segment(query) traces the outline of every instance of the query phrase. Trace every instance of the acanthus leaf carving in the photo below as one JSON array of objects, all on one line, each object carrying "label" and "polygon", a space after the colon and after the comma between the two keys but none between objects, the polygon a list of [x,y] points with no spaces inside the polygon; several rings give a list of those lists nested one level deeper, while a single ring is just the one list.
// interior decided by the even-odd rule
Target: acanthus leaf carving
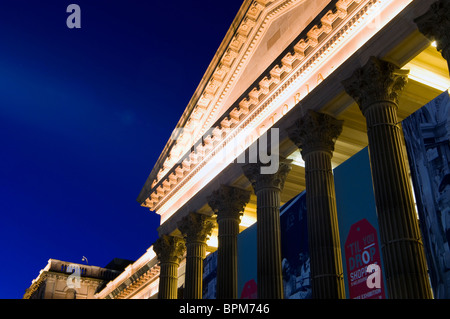
[{"label": "acanthus leaf carving", "polygon": [[185,238],[187,243],[196,242],[200,242],[205,243],[211,234],[213,229],[215,225],[211,217],[201,214],[195,212],[191,212],[180,221],[178,223],[178,228]]},{"label": "acanthus leaf carving", "polygon": [[226,185],[222,185],[219,189],[213,192],[208,198],[208,204],[217,215],[217,219],[218,221],[223,218],[230,218],[239,219],[243,212],[246,206],[250,199],[250,192],[242,189]]},{"label": "acanthus leaf carving", "polygon": [[160,262],[165,263],[170,262],[174,263],[178,263],[182,257],[186,249],[183,239],[175,236],[163,235],[153,244],[153,248]]},{"label": "acanthus leaf carving", "polygon": [[257,192],[263,188],[277,188],[281,190],[284,188],[284,184],[288,174],[292,168],[291,164],[293,160],[281,159],[280,158],[278,171],[274,174],[261,174],[261,167],[266,165],[259,162],[247,164],[242,167],[244,174],[251,183],[255,192]]},{"label": "acanthus leaf carving", "polygon": [[328,114],[316,112],[312,110],[308,110],[308,112],[292,126],[288,130],[288,136],[298,148],[302,150],[302,156],[314,150],[319,150],[332,153],[334,150],[335,143],[342,131],[343,125],[343,121],[336,119]]},{"label": "acanthus leaf carving", "polygon": [[355,100],[364,114],[366,109],[375,102],[385,101],[398,104],[399,92],[403,90],[407,83],[408,70],[402,70],[394,64],[372,56],[369,59],[365,66],[356,70],[351,77],[342,82],[346,92]]},{"label": "acanthus leaf carving", "polygon": [[446,0],[439,0],[432,4],[427,12],[423,15],[415,19],[414,21],[418,27],[419,31],[429,39],[436,42],[437,46],[437,50],[441,52],[444,58],[448,61],[450,58],[450,2]]}]

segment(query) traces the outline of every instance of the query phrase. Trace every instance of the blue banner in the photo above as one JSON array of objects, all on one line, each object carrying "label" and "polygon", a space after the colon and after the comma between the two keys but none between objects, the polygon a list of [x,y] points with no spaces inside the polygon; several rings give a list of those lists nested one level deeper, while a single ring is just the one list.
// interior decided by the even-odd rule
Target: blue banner
[{"label": "blue banner", "polygon": [[257,225],[256,223],[242,231],[238,236],[238,297],[241,299],[257,299],[257,234]]},{"label": "blue banner", "polygon": [[[303,192],[292,199],[280,208],[281,245],[284,294],[285,299],[311,299],[310,267],[307,226],[306,205],[306,193]],[[238,286],[239,298],[244,299],[257,299],[257,244],[256,239],[257,223],[240,233],[238,237]]]},{"label": "blue banner", "polygon": [[203,266],[203,299],[216,299],[217,274],[217,251],[213,252],[215,253],[211,253],[204,259]]},{"label": "blue banner", "polygon": [[281,207],[280,218],[281,229],[282,267],[283,275],[284,299],[311,299],[310,262],[308,240],[306,202],[306,192],[302,192],[291,200]]},{"label": "blue banner", "polygon": [[424,246],[428,264],[431,284],[436,299],[446,299],[450,298],[450,172],[450,102],[449,93],[446,91],[401,122],[402,123],[416,201],[420,222]]},{"label": "blue banner", "polygon": [[[368,148],[362,150],[334,169],[334,178],[340,237],[346,293],[346,298],[383,298],[387,295],[384,289],[385,285],[384,278],[384,270],[382,264],[382,251],[377,251],[381,260],[380,265],[383,284],[375,294],[367,293],[367,286],[366,282],[369,274],[366,271],[367,266],[378,263],[374,260],[368,259],[366,263],[361,262],[359,266],[351,263],[353,256],[345,253],[355,251],[354,247],[346,247],[358,241],[355,234],[354,229],[359,230],[361,224],[365,221],[371,226],[367,232],[358,235],[362,242],[367,235],[371,237],[374,231],[373,239],[376,247],[380,247],[378,223],[372,180]],[[361,244],[361,253],[365,252]]]}]

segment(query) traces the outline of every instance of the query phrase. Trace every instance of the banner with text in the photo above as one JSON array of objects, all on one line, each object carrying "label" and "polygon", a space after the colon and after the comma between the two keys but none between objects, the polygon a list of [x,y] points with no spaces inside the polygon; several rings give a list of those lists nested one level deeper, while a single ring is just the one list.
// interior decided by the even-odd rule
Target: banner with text
[{"label": "banner with text", "polygon": [[382,259],[382,254],[380,250],[378,225],[368,150],[365,148],[334,169],[334,175],[341,247],[343,258],[344,278],[347,298],[354,299],[386,299],[385,282]]},{"label": "banner with text", "polygon": [[[284,299],[311,299],[310,266],[308,243],[306,207],[306,193],[303,192],[292,199],[280,208],[280,217],[282,261],[282,268],[284,291]],[[238,291],[240,299],[257,299],[257,243],[256,239],[257,225],[256,223],[240,233],[238,237]]]}]

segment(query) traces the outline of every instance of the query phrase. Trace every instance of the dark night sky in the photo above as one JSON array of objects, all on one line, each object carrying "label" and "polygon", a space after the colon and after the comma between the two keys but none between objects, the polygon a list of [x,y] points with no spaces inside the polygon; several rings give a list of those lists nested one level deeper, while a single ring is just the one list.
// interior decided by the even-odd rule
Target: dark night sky
[{"label": "dark night sky", "polygon": [[[219,46],[241,4],[242,0],[224,1],[199,0],[190,1],[111,0],[0,0],[0,211],[2,219],[0,225],[0,298],[20,298],[50,258],[79,263],[84,255],[91,265],[104,266],[114,257],[137,260],[156,239],[159,216],[138,205],[136,199],[146,179]],[[71,2],[81,6],[81,29],[68,29],[66,8]]]}]

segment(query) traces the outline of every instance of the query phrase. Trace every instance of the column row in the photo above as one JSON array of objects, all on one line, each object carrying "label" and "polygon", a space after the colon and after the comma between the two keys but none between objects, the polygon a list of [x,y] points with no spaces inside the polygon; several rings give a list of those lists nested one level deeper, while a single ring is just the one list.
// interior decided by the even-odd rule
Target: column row
[{"label": "column row", "polygon": [[[407,73],[391,63],[372,56],[365,66],[356,70],[350,78],[342,82],[344,89],[357,103],[366,120],[375,198],[378,217],[388,295],[392,298],[431,298],[432,294],[427,272],[427,266],[407,169],[402,137],[397,116],[399,94],[407,84]],[[301,151],[305,163],[308,219],[308,233],[311,261],[311,274],[313,298],[345,298],[340,242],[337,219],[336,202],[331,161],[336,140],[341,134],[343,123],[330,115],[309,111],[288,130],[288,135]],[[289,161],[281,158],[279,168],[276,174],[261,174],[261,164],[248,164],[243,167],[243,173],[250,181],[257,198],[257,272],[258,298],[283,298],[281,262],[280,219],[280,195],[291,166]],[[206,240],[213,227],[212,221],[204,215],[193,213],[180,222],[179,227],[185,239],[164,235],[153,245],[161,264],[159,299],[176,298],[177,284],[177,271],[180,260],[187,248],[185,297],[189,299],[201,298],[203,260],[205,256]],[[207,199],[217,218],[219,232],[217,290],[218,298],[237,298],[237,238],[241,216],[250,197],[250,192],[230,186],[223,186]],[[437,42],[437,48],[448,62],[450,57],[450,40],[448,31],[450,27],[450,1],[441,0],[433,4],[428,12],[415,20],[421,32],[432,40]]]}]

